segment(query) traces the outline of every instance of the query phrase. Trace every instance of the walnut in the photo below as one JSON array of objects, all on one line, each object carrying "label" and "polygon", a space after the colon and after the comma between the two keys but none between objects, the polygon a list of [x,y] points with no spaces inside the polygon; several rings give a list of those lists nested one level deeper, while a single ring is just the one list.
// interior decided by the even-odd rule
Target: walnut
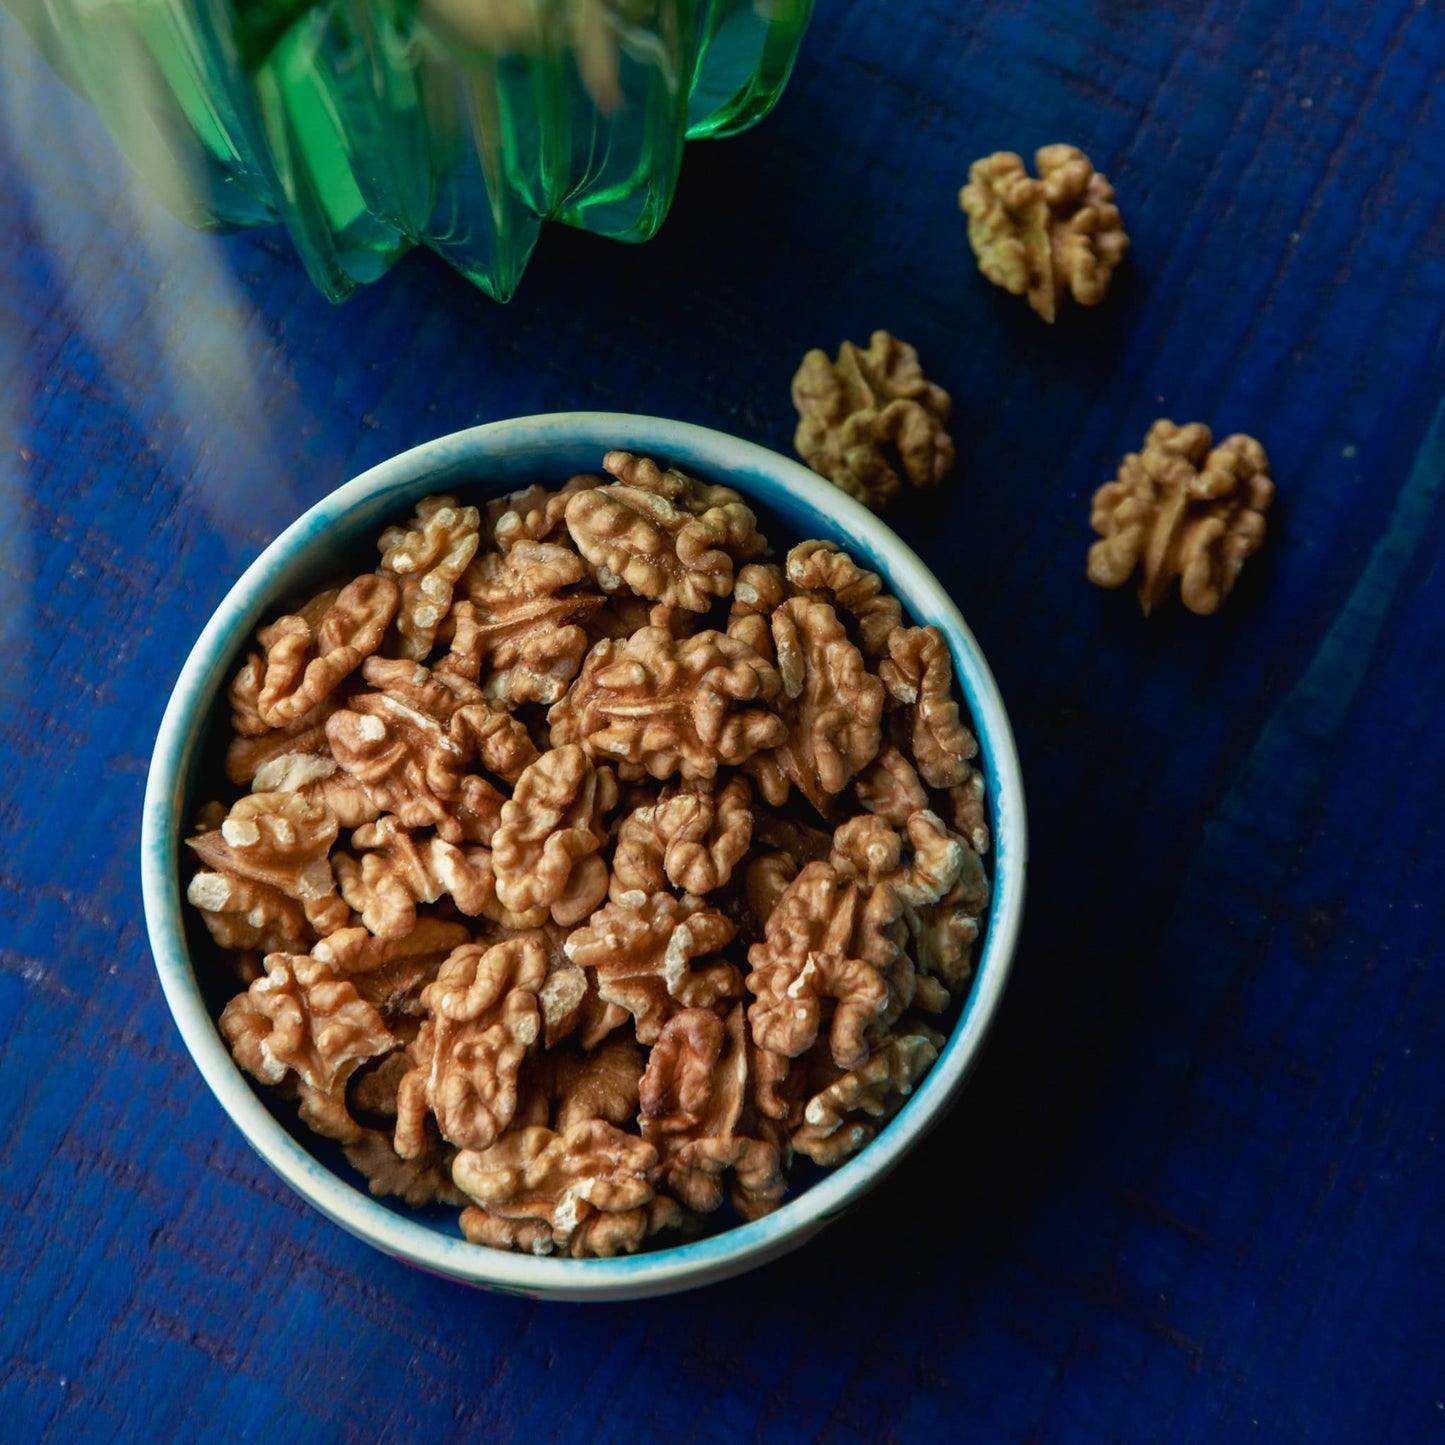
[{"label": "walnut", "polygon": [[411,1066],[405,1052],[400,1049],[358,1069],[349,1082],[345,1099],[349,1119],[358,1123],[358,1134],[342,1143],[346,1159],[365,1177],[372,1195],[398,1197],[415,1208],[438,1203],[461,1207],[468,1201],[451,1180],[451,1161],[457,1151],[442,1140],[433,1121],[427,1121],[425,1150],[415,1159],[403,1159],[396,1152],[393,1138],[399,1085]]},{"label": "walnut", "polygon": [[1034,312],[1052,324],[1065,297],[1071,294],[1080,305],[1094,306],[1104,299],[1110,279],[1129,245],[1114,199],[1115,190],[1076,147],[1051,144],[1034,154],[1039,179],[1030,178],[1019,155],[1001,151],[972,164],[969,182],[959,194],[960,206],[969,215],[968,235],[981,271],[989,280],[1015,295],[1026,295]]},{"label": "walnut", "polygon": [[421,1000],[422,989],[434,979],[443,960],[457,947],[470,941],[470,934],[463,925],[433,918],[420,918],[403,939],[380,939],[363,927],[340,928],[312,946],[311,954],[353,983],[361,997],[380,1011],[394,1031],[404,1027],[404,1021],[425,1012]]},{"label": "walnut", "polygon": [[379,646],[398,607],[400,595],[396,582],[386,576],[362,575],[337,592],[323,594],[298,614],[284,616],[256,633],[265,656],[264,677],[257,698],[258,715],[269,727],[282,727],[297,722],[322,704],[337,685]]},{"label": "walnut", "polygon": [[451,1180],[452,1152],[434,1141],[417,1159],[404,1159],[396,1152],[392,1138],[383,1131],[367,1129],[356,1140],[343,1144],[343,1151],[349,1163],[366,1178],[369,1190],[373,1195],[398,1197],[413,1207],[441,1204],[461,1207],[467,1203],[466,1197]]},{"label": "walnut", "polygon": [[[260,652],[250,652],[228,687],[228,700],[231,710],[231,725],[237,741],[256,739],[282,730],[273,728],[260,714],[260,694],[265,681],[266,659]],[[332,589],[308,605],[318,619],[322,612],[316,610],[317,602],[328,606],[337,593]],[[310,718],[292,722],[285,731],[298,730],[310,725]],[[249,773],[231,778],[236,782],[249,781]]]},{"label": "walnut", "polygon": [[589,979],[585,971],[572,964],[565,954],[564,947],[569,931],[549,921],[543,925],[543,936],[547,957],[547,974],[537,996],[543,1024],[543,1048],[549,1051],[580,1026],[581,1013],[589,991]]},{"label": "walnut", "polygon": [[415,660],[374,655],[364,661],[360,670],[362,679],[372,687],[392,700],[422,714],[451,735],[451,724],[456,714],[464,708],[480,705],[486,710],[482,693],[474,680],[453,669],[449,670],[440,663],[434,670]]},{"label": "walnut", "polygon": [[1215,612],[1234,587],[1246,559],[1260,549],[1266,532],[1265,516],[1275,494],[1266,453],[1258,441],[1245,435],[1231,435],[1211,450],[1211,429],[1198,422],[1181,427],[1161,419],[1150,428],[1142,453],[1127,454],[1115,481],[1102,486],[1094,496],[1090,526],[1103,538],[1091,547],[1088,558],[1088,579],[1103,587],[1119,587],[1139,568],[1138,598],[1145,616],[1167,597],[1177,576],[1183,605],[1201,616]]},{"label": "walnut", "polygon": [[467,784],[468,749],[454,741],[438,721],[386,692],[359,694],[347,709],[338,710],[325,724],[333,757],[360,784],[377,808],[394,814],[405,829],[433,826],[446,841],[461,844],[469,833],[490,837],[490,826],[465,827],[456,803],[466,797],[472,814],[493,825],[503,799],[479,777]]},{"label": "walnut", "polygon": [[561,697],[576,673],[589,643],[581,624],[603,606],[604,599],[595,592],[572,590],[587,577],[583,562],[572,549],[552,542],[517,541],[506,554],[487,552],[465,572],[462,583],[475,610],[472,647],[489,669],[483,687],[487,696],[509,707],[532,702],[551,704]]},{"label": "walnut", "polygon": [[721,1179],[728,1170],[733,1171],[733,1184],[729,1194],[731,1204],[744,1219],[753,1220],[777,1210],[788,1190],[780,1147],[772,1141],[736,1134],[716,1137],[706,1136],[681,1145],[668,1175],[668,1184],[689,1207],[703,1213],[714,1207],[713,1200],[721,1201]]},{"label": "walnut", "polygon": [[550,1050],[561,1040],[574,1037],[582,1050],[592,1050],[630,1017],[620,1005],[603,1000],[599,994],[595,973],[572,962],[566,955],[565,946],[571,931],[547,922],[540,931],[548,950],[548,974],[537,1000],[542,1011],[545,1048]]},{"label": "walnut", "polygon": [[882,818],[867,813],[851,819],[835,831],[830,863],[841,877],[856,876],[871,886],[886,883],[895,890],[906,907],[932,906],[952,888],[961,874],[966,844],[951,836],[940,818],[928,810],[912,813],[906,824],[908,862],[904,862],[904,838]]},{"label": "walnut", "polygon": [[[650,1231],[653,1188],[650,1179],[658,1158],[652,1146],[600,1119],[583,1120],[561,1134],[539,1126],[514,1131],[484,1150],[462,1149],[453,1163],[453,1180],[480,1208],[463,1212],[462,1225],[467,1237],[502,1247],[523,1248],[536,1253],[582,1253],[591,1232],[584,1227],[599,1215],[625,1216],[614,1221],[621,1235],[610,1231],[592,1238],[590,1254],[634,1251]],[[571,1248],[580,1231],[583,1236],[577,1249]]]},{"label": "walnut", "polygon": [[459,507],[451,496],[432,496],[417,503],[416,514],[406,527],[389,527],[380,535],[381,572],[400,579],[400,600],[397,621],[402,657],[423,660],[432,650],[440,622],[451,607],[455,585],[479,548],[480,513],[476,507]]},{"label": "walnut", "polygon": [[279,1096],[296,1102],[298,1121],[317,1134],[344,1144],[358,1141],[365,1132],[348,1112],[343,1087],[331,1092],[321,1091],[298,1079],[289,1078],[281,1086],[275,1086]]},{"label": "walnut", "polygon": [[505,553],[521,541],[543,542],[568,538],[565,521],[566,506],[575,493],[607,485],[608,478],[594,474],[578,474],[569,479],[560,489],[552,490],[536,485],[489,502],[486,509],[491,532],[498,550]]},{"label": "walnut", "polygon": [[777,807],[786,800],[791,782],[822,812],[827,812],[830,798],[843,790],[855,773],[872,761],[880,746],[884,689],[878,678],[868,672],[861,653],[850,640],[834,609],[827,603],[794,597],[775,610],[771,622],[784,696],[781,708],[788,735],[780,747],[751,759],[746,766],[767,801]]},{"label": "walnut", "polygon": [[433,673],[460,679],[475,686],[479,684],[484,658],[484,641],[476,606],[469,599],[459,598],[454,600],[451,610],[438,630],[448,647],[447,653],[434,664]]},{"label": "walnut", "polygon": [[466,925],[437,918],[418,918],[405,939],[390,940],[377,937],[364,927],[354,926],[334,931],[314,947],[313,954],[354,980],[360,976],[373,974],[404,958],[425,955],[444,957],[461,943],[471,941]]},{"label": "walnut", "polygon": [[819,1035],[825,998],[836,1001],[828,1036],[833,1057],[840,1068],[854,1068],[866,1060],[869,1051],[864,1035],[870,1025],[900,1011],[912,999],[899,999],[890,980],[900,962],[907,962],[901,946],[901,905],[890,887],[870,888],[825,862],[811,862],[796,876],[768,917],[764,940],[750,947],[747,988],[756,996],[748,1015],[756,1045],[793,1058],[807,1051]]},{"label": "walnut", "polygon": [[734,583],[734,562],[753,558],[764,549],[752,511],[731,491],[721,504],[690,509],[691,493],[679,486],[671,498],[660,483],[656,488],[635,484],[641,468],[651,468],[647,478],[678,477],[683,484],[691,480],[677,473],[660,473],[654,464],[626,453],[610,453],[603,463],[609,470],[633,480],[575,494],[566,507],[567,527],[579,551],[598,571],[599,584],[611,591],[624,583],[643,597],[696,612],[707,612],[714,598],[728,596]]},{"label": "walnut", "polygon": [[[459,1221],[464,1237],[471,1243],[495,1249],[542,1255],[550,1255],[555,1247],[551,1226],[545,1218],[525,1217],[514,1219],[497,1216],[475,1206],[468,1206],[462,1210]],[[526,1128],[544,1127],[531,1125]]]},{"label": "walnut", "polygon": [[706,483],[675,468],[662,469],[654,459],[615,449],[604,456],[603,467],[619,484],[649,492],[698,517],[720,511],[739,540],[740,549],[752,557],[766,552],[766,542],[755,533],[755,519],[738,492],[726,486]]},{"label": "walnut", "polygon": [[746,1091],[747,1063],[743,1040],[743,1012],[740,1006],[731,1010],[727,1022],[707,1009],[686,1009],[675,1015],[663,1029],[649,1055],[647,1067],[640,1086],[643,1137],[654,1143],[681,1133],[731,1133],[741,1118]]},{"label": "walnut", "polygon": [[226,873],[201,870],[192,877],[185,896],[200,912],[217,946],[227,949],[253,951],[260,954],[305,952],[316,936],[301,905],[280,890],[260,882]]},{"label": "walnut", "polygon": [[265,885],[300,903],[309,922],[321,935],[345,924],[350,914],[337,893],[328,854],[339,828],[334,814],[294,793],[255,793],[237,800],[219,829],[188,838],[187,843],[213,872]]},{"label": "walnut", "polygon": [[965,846],[962,853],[963,863],[958,880],[933,908],[909,911],[908,917],[915,939],[918,966],[925,974],[938,978],[949,989],[961,989],[972,972],[972,948],[980,932],[980,920],[988,905],[989,885],[978,854]]},{"label": "walnut", "polygon": [[743,1007],[737,1006],[725,1021],[706,1009],[688,1009],[677,1014],[665,1026],[651,1052],[640,1086],[641,1135],[658,1149],[662,1176],[669,1190],[689,1208],[704,1214],[722,1205],[722,1174],[731,1167],[735,1172],[734,1203],[746,1218],[756,1218],[776,1208],[787,1188],[778,1151],[772,1144],[741,1135],[739,1127],[748,1093],[748,1055]]},{"label": "walnut", "polygon": [[376,936],[388,939],[404,938],[415,929],[417,903],[431,903],[450,895],[462,913],[473,917],[490,911],[500,918],[507,916],[496,905],[491,857],[484,848],[463,849],[436,836],[416,841],[391,814],[354,830],[351,842],[361,856],[338,850],[331,861],[342,897]]},{"label": "walnut", "polygon": [[773,661],[773,648],[769,620],[771,613],[790,593],[781,568],[776,564],[751,563],[739,570],[734,586],[731,606],[725,630],[729,636],[746,645],[766,660]]},{"label": "walnut", "polygon": [[767,616],[789,596],[784,570],[775,563],[751,563],[738,570],[733,590],[730,621],[746,615]]},{"label": "walnut", "polygon": [[647,1239],[665,1229],[675,1229],[684,1223],[684,1213],[680,1206],[668,1196],[655,1194],[646,1206],[636,1210],[598,1212],[583,1220],[571,1234],[565,1246],[566,1253],[572,1258],[607,1258],[636,1252]]},{"label": "walnut", "polygon": [[[852,819],[835,831],[831,863],[840,876],[857,876],[869,885],[885,885],[896,896],[915,942],[918,967],[950,988],[960,986],[969,975],[971,947],[979,932],[979,918],[987,903],[988,885],[979,857],[964,839],[950,833],[938,815],[921,809],[906,820],[906,841],[883,818],[866,815]],[[922,996],[915,978],[912,1002],[935,1011],[948,1005],[947,993],[932,984]],[[890,980],[897,992],[907,990],[897,971]]]},{"label": "walnut", "polygon": [[498,898],[506,907],[522,912],[546,905],[555,921],[566,926],[586,917],[606,896],[609,870],[597,852],[607,840],[603,819],[617,801],[616,779],[608,768],[596,768],[579,745],[566,745],[543,754],[520,776],[512,799],[504,805],[493,841],[492,861]]},{"label": "walnut", "polygon": [[681,789],[665,790],[657,801],[634,810],[621,824],[617,836],[609,894],[614,900],[627,891],[638,890],[651,894],[662,890],[668,882],[685,893],[701,896],[728,884],[733,870],[748,849],[752,834],[751,790],[746,780],[739,776],[714,795],[707,785],[685,784]]},{"label": "walnut", "polygon": [[946,791],[950,826],[967,840],[976,853],[983,854],[988,852],[990,845],[990,833],[988,825],[984,778],[980,772],[970,766],[964,781]]},{"label": "walnut", "polygon": [[591,756],[634,764],[659,780],[678,773],[686,780],[712,778],[720,765],[736,766],[760,749],[773,748],[786,740],[786,724],[770,707],[782,690],[778,672],[745,644],[716,631],[705,631],[686,639],[674,639],[664,629],[648,627],[624,641],[603,640],[594,646],[569,692],[548,714],[554,747],[579,742]]},{"label": "walnut", "polygon": [[792,381],[792,396],[800,418],[794,447],[811,468],[877,512],[901,490],[904,476],[917,488],[934,487],[946,477],[954,464],[954,446],[947,430],[952,402],[946,391],[924,379],[915,349],[884,331],[874,331],[867,351],[845,340],[834,364],[821,349],[808,352]]},{"label": "walnut", "polygon": [[[447,666],[455,654],[449,654],[433,670],[409,661],[372,657],[362,665],[362,676],[395,705],[402,705],[424,716],[460,751],[458,755],[486,772],[513,784],[539,754],[523,722],[486,698],[473,679]],[[457,608],[470,608],[470,604],[459,602]],[[434,746],[437,736],[427,729]]]},{"label": "walnut", "polygon": [[324,729],[318,727],[323,751],[281,753],[258,763],[252,779],[253,790],[258,793],[297,793],[309,803],[330,810],[341,828],[354,828],[376,820],[380,812],[362,786],[324,752],[326,741]]},{"label": "walnut", "polygon": [[469,706],[461,709],[453,716],[450,730],[453,737],[469,745],[480,768],[514,786],[524,773],[540,756],[539,750],[522,722],[510,714],[490,707]]},{"label": "walnut", "polygon": [[595,970],[601,998],[624,1008],[634,1017],[638,1040],[649,1045],[656,1040],[668,1018],[682,1008],[707,1007],[742,993],[738,970],[723,960],[705,961],[733,938],[735,926],[721,913],[694,900],[680,900],[662,892],[649,896],[638,891],[606,905],[570,936],[565,946],[568,957],[577,965]]},{"label": "walnut", "polygon": [[828,542],[813,540],[798,544],[789,552],[786,565],[788,581],[803,594],[815,600],[827,601],[852,616],[857,626],[860,649],[867,658],[875,661],[888,655],[888,639],[903,623],[901,603],[885,589],[880,576],[859,566],[848,553]]},{"label": "walnut", "polygon": [[547,1123],[559,1133],[565,1133],[573,1124],[597,1117],[624,1128],[638,1115],[639,1087],[644,1070],[644,1054],[633,1039],[619,1038],[609,1040],[596,1050],[578,1053],[560,1050],[541,1053],[528,1060],[523,1071],[523,1081],[541,1105],[538,1122]]},{"label": "walnut", "polygon": [[839,953],[809,951],[798,969],[771,973],[756,967],[748,982],[758,996],[748,1015],[758,1042],[786,1056],[809,1047],[817,1037],[822,999],[837,1000],[828,1042],[840,1068],[869,1056],[863,1032],[885,1014],[890,995],[887,981],[877,969],[865,961]]},{"label": "walnut", "polygon": [[780,1053],[758,1047],[750,1033],[748,1044],[750,1083],[750,1101],[757,1131],[779,1144],[786,1158],[791,1159],[791,1131],[800,1125],[805,1104],[820,1085],[814,1075],[821,1073],[824,1082],[830,1082],[843,1073],[833,1064],[826,1040],[819,1042],[796,1059]]},{"label": "walnut", "polygon": [[293,1075],[315,1092],[339,1098],[349,1077],[364,1060],[392,1051],[397,1042],[375,1009],[361,998],[352,983],[339,977],[330,965],[311,956],[274,953],[265,959],[266,974],[227,1004],[218,1023],[238,1064],[261,1082],[274,1085]]},{"label": "walnut", "polygon": [[859,803],[868,811],[898,828],[905,827],[911,814],[928,807],[928,795],[914,767],[896,747],[885,741],[873,763],[856,777],[855,790]]},{"label": "walnut", "polygon": [[968,760],[977,755],[977,741],[963,722],[953,690],[953,669],[947,643],[938,627],[930,626],[921,628],[900,628],[889,637],[889,658],[880,664],[879,674],[892,699],[903,707],[910,724],[913,759],[921,776],[929,786],[944,789],[960,784],[969,773]]},{"label": "walnut", "polygon": [[517,1074],[523,1058],[540,1034],[540,1017],[536,996],[546,977],[546,953],[536,934],[525,934],[491,946],[464,944],[453,951],[421,998],[431,1013],[408,1052],[415,1066],[404,1078],[398,1090],[396,1148],[402,1158],[418,1158],[424,1147],[424,1121],[429,1108],[444,1138],[464,1149],[487,1149],[511,1121],[517,1105]]},{"label": "walnut", "polygon": [[538,754],[523,722],[492,707],[474,684],[439,667],[433,671],[411,661],[372,657],[362,667],[362,676],[380,690],[356,695],[327,721],[326,732],[334,757],[375,806],[395,813],[403,828],[435,827],[448,843],[490,842],[506,796],[475,767],[512,782]]},{"label": "walnut", "polygon": [[[248,735],[237,731],[226,751],[224,765],[227,778],[237,785],[252,784],[259,769],[273,760],[296,755],[323,756],[328,752],[323,722],[335,709],[332,695],[309,714],[284,728],[268,729],[256,713],[259,731]],[[261,668],[260,654],[253,654],[253,661]]]},{"label": "walnut", "polygon": [[803,1124],[792,1136],[793,1149],[821,1165],[833,1165],[854,1153],[873,1138],[878,1126],[856,1118],[861,1115],[871,1122],[895,1114],[924,1073],[936,1060],[944,1038],[930,1030],[888,1037],[857,1070],[850,1071],[809,1100]]},{"label": "walnut", "polygon": [[829,863],[841,878],[858,878],[871,886],[885,881],[891,884],[903,873],[903,841],[898,832],[880,817],[866,813],[851,818],[835,830]]},{"label": "walnut", "polygon": [[[228,752],[227,769],[234,782],[250,781],[249,765],[286,748],[287,739],[311,736],[332,709],[331,698],[333,689],[329,689],[311,706],[283,724],[275,725],[262,715],[262,694],[266,687],[268,670],[267,652],[251,651],[228,687],[232,729],[235,734],[235,759]],[[289,618],[298,632],[313,633],[338,600],[340,589],[331,588],[313,597]],[[276,640],[268,627],[258,630],[256,642],[269,651],[270,643]],[[298,742],[294,749],[301,750],[305,745]]]}]

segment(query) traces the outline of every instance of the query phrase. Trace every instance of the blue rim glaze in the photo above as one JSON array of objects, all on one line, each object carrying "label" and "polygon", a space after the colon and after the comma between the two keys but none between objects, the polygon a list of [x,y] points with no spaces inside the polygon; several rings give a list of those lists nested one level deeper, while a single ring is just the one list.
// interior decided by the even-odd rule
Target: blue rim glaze
[{"label": "blue rim glaze", "polygon": [[[144,909],[160,982],[184,1042],[211,1090],[254,1149],[288,1184],[334,1222],[389,1255],[459,1281],[536,1297],[588,1300],[639,1298],[698,1286],[750,1269],[799,1245],[881,1180],[944,1113],[967,1076],[1002,996],[1021,924],[1027,852],[1023,791],[1015,745],[1000,695],[976,642],[951,600],[911,550],[871,513],[801,465],[755,445],[700,426],[618,413],[560,413],[499,422],[446,436],[398,455],[346,483],[298,519],[255,560],[217,608],[182,668],[159,730],[145,794],[141,838]],[[182,914],[180,854],[189,790],[206,724],[252,631],[274,601],[302,588],[426,494],[456,486],[493,494],[598,468],[605,451],[619,447],[647,454],[714,482],[727,483],[773,512],[794,538],[822,537],[843,543],[858,560],[881,574],[915,620],[936,624],[946,636],[979,743],[994,833],[993,899],[971,992],[943,1052],[905,1107],[869,1146],[770,1216],[689,1244],[613,1260],[576,1261],[509,1254],[470,1244],[422,1221],[401,1217],[318,1162],[274,1118],[234,1063],[202,999],[186,946]]]}]

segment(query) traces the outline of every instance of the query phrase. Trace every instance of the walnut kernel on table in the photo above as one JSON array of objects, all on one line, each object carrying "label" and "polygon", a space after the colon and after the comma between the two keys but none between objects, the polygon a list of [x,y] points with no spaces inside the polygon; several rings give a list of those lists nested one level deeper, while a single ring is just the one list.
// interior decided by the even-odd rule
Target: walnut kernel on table
[{"label": "walnut kernel on table", "polygon": [[1275,491],[1264,447],[1251,436],[1231,435],[1213,448],[1210,428],[1197,422],[1180,427],[1162,418],[1150,428],[1142,452],[1126,454],[1116,478],[1095,493],[1090,522],[1102,539],[1091,546],[1088,559],[1088,579],[1105,588],[1119,587],[1139,571],[1138,597],[1145,616],[1166,599],[1177,577],[1184,606],[1198,614],[1214,613],[1230,593],[1247,558],[1259,550],[1266,533],[1265,515]]},{"label": "walnut kernel on table", "polygon": [[799,417],[794,446],[807,465],[874,511],[880,511],[901,491],[905,479],[919,489],[937,486],[952,469],[955,453],[948,427],[952,402],[947,392],[924,378],[915,348],[882,330],[874,332],[866,351],[848,340],[842,343],[835,363],[819,348],[807,353],[792,381],[792,395]]},{"label": "walnut kernel on table", "polygon": [[1038,178],[1028,176],[1022,158],[1011,152],[998,152],[975,162],[958,201],[969,217],[968,236],[982,274],[1014,295],[1025,295],[1036,313],[1051,324],[1066,296],[1087,307],[1100,303],[1129,244],[1115,201],[1114,189],[1078,148],[1069,145],[1047,145],[1035,153]]},{"label": "walnut kernel on table", "polygon": [[[381,537],[378,570],[327,589],[259,631],[226,696],[234,733],[217,786],[229,790],[197,812],[187,893],[241,988],[218,1021],[239,1065],[296,1107],[302,1124],[337,1143],[372,1191],[420,1207],[458,1207],[464,1237],[492,1247],[597,1258],[665,1244],[711,1217],[748,1221],[777,1208],[797,1180],[794,1159],[829,1168],[862,1148],[903,1104],[942,1046],[939,1016],[966,990],[989,893],[984,800],[943,634],[911,623],[881,580],[834,544],[808,540],[774,553],[739,493],[617,450],[592,474],[471,506],[464,497],[428,497]],[[911,352],[885,349],[872,359],[906,392]],[[927,412],[930,388],[917,377],[913,397],[890,397]]]}]

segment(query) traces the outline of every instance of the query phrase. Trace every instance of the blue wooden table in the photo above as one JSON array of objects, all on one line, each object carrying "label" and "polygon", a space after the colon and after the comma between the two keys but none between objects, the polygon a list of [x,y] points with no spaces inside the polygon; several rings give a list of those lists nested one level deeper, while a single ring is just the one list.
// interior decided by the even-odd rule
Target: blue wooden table
[{"label": "blue wooden table", "polygon": [[[675,210],[658,240],[636,250],[553,229],[507,310],[420,255],[337,310],[315,295],[281,237],[192,235],[134,187],[92,114],[43,68],[0,10],[0,627],[4,633],[0,981],[0,1437],[8,1440],[1313,1441],[1445,1438],[1445,744],[1445,181],[1445,14],[1434,1],[822,0],[790,90],[767,123],[740,139],[690,149]],[[710,424],[787,450],[794,421],[787,384],[801,353],[882,327],[907,338],[956,400],[957,482],[893,518],[955,594],[993,663],[1019,735],[1034,834],[1030,909],[1016,974],[984,1062],[947,1126],[874,1199],[782,1265],[694,1295],[624,1307],[546,1306],[469,1291],[393,1264],[308,1211],[246,1149],[185,1056],[153,975],[140,912],[136,834],[148,756],[166,695],[201,624],[245,564],[296,513],[348,475],[427,437],[495,417],[577,407],[647,411]],[[1084,581],[1089,495],[1159,415],[1259,436],[1280,487],[1266,550],[1218,617],[1154,616]],[[1135,247],[1106,306],[1048,327],[975,274],[955,193],[978,154],[1078,142],[1117,185]]]}]

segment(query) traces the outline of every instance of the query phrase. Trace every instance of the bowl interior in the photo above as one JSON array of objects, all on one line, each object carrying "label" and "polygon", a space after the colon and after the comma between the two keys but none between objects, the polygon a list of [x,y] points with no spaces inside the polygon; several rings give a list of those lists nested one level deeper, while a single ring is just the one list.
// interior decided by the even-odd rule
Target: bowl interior
[{"label": "bowl interior", "polygon": [[[149,777],[143,818],[142,863],[147,924],[162,986],[187,1046],[215,1095],[255,1149],[297,1190],[336,1222],[387,1253],[463,1281],[515,1292],[562,1298],[638,1297],[688,1287],[754,1266],[797,1245],[879,1180],[939,1117],[966,1074],[1001,995],[1021,916],[1026,848],[1021,780],[1007,716],[981,653],[950,599],[913,553],[876,517],[798,464],[758,447],[707,429],[651,418],[602,413],[574,413],[501,422],[442,438],[395,457],[337,489],[286,530],[249,568],[217,609],[182,670],[162,723]],[[180,897],[180,843],[201,796],[197,789],[219,764],[212,717],[254,628],[283,601],[305,598],[334,576],[373,564],[375,539],[384,525],[404,518],[410,505],[430,493],[464,488],[473,500],[598,469],[603,454],[616,446],[643,453],[744,493],[778,552],[805,536],[835,540],[884,578],[914,621],[935,623],[948,639],[958,681],[979,740],[993,834],[991,911],[975,959],[974,983],[942,1054],[905,1107],[858,1156],[826,1174],[771,1215],[694,1242],[622,1259],[575,1261],[505,1254],[466,1243],[450,1216],[399,1212],[336,1172],[339,1152],[292,1129],[238,1070],[213,1022],[221,1001],[204,988],[191,961],[209,948],[208,938]]]}]

